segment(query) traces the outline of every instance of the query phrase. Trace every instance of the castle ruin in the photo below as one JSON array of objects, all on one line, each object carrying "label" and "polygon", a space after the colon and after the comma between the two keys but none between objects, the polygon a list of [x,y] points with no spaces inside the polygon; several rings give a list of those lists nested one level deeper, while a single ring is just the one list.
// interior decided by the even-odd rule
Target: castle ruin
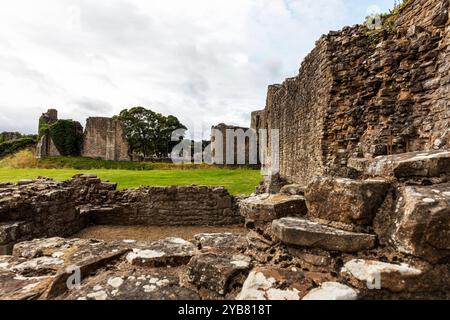
[{"label": "castle ruin", "polygon": [[[131,161],[130,151],[130,147],[126,138],[122,125],[120,121],[112,118],[98,117],[93,117],[87,119],[82,142],[81,156],[106,160],[121,161]],[[48,157],[56,157],[61,155],[54,143],[48,132],[43,134],[37,146],[36,156],[39,158]],[[58,112],[54,109],[50,109],[40,117],[40,122],[50,126],[58,121]],[[82,125],[77,123],[79,130],[83,131]]]},{"label": "castle ruin", "polygon": [[227,125],[222,123],[212,127],[211,134],[211,153],[213,163],[220,165],[234,166],[237,165],[258,165],[257,148],[257,135],[253,129],[249,128]]},{"label": "castle ruin", "polygon": [[[302,65],[298,76],[269,87],[265,110],[252,113],[252,128],[280,130],[280,178],[278,188],[260,190],[248,197],[232,197],[221,187],[191,186],[147,187],[131,190],[116,190],[116,185],[99,179],[94,175],[78,175],[63,183],[44,178],[0,184],[0,270],[0,299],[135,300],[195,300],[204,299],[269,300],[450,299],[450,144],[449,137],[450,105],[450,41],[449,0],[410,0],[397,10],[379,31],[362,26],[349,27],[322,37]],[[190,225],[198,223],[206,225],[242,223],[245,218],[246,234],[220,233],[200,233],[191,239],[167,238],[153,242],[129,240],[104,241],[84,239],[63,239],[90,224],[135,225]],[[79,266],[82,280],[77,290],[68,289],[66,266]],[[107,136],[93,131],[89,135],[104,144],[103,148],[92,148],[103,155],[119,154],[116,148],[108,148]],[[218,132],[240,129],[220,124]],[[102,128],[114,132],[114,125],[106,121]],[[269,140],[267,148],[271,153],[274,141]],[[222,140],[216,148],[223,151]]]},{"label": "castle ruin", "polygon": [[[36,149],[36,158],[51,157],[56,157],[61,155],[54,143],[52,139],[48,133],[44,133],[38,142]],[[58,121],[58,111],[55,109],[49,109],[47,112],[42,114],[39,120],[39,124],[52,125]]]},{"label": "castle ruin", "polygon": [[424,150],[448,148],[450,144],[450,103],[448,98],[450,90],[450,54],[448,48],[450,41],[447,15],[449,1],[415,0],[408,4],[395,18],[394,25],[381,31],[371,31],[363,26],[347,27],[340,31],[323,36],[303,62],[298,75],[283,82],[269,87],[266,105],[263,115],[259,112],[254,115],[263,119],[263,128],[280,130],[280,175],[290,181],[307,185],[314,176],[327,174],[348,177],[352,175],[355,164],[377,156]]},{"label": "castle ruin", "polygon": [[108,118],[96,117],[87,119],[83,142],[82,155],[83,157],[100,158],[104,160],[123,161],[131,161],[130,152],[130,147],[125,137],[125,134],[122,125],[119,120]]}]

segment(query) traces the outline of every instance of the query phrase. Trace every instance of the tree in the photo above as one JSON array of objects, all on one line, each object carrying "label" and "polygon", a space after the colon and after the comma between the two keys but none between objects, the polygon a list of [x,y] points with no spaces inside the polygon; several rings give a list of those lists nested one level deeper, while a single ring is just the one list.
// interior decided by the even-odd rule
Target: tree
[{"label": "tree", "polygon": [[131,148],[134,153],[142,154],[146,158],[153,156],[161,158],[168,156],[175,143],[171,141],[172,131],[179,129],[187,129],[175,116],[165,116],[143,107],[134,107],[134,108],[122,110],[116,118],[122,122],[126,136]]}]

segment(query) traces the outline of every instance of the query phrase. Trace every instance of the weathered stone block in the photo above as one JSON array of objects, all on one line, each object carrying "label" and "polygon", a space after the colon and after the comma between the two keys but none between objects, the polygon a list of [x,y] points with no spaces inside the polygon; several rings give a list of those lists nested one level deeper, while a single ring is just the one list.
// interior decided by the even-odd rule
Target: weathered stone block
[{"label": "weathered stone block", "polygon": [[123,161],[130,161],[130,147],[128,142],[126,139],[123,127],[120,121],[110,118],[94,117],[92,118],[88,118],[86,122],[86,127],[84,135],[82,156],[86,157],[99,158],[106,160]]},{"label": "weathered stone block", "polygon": [[247,246],[247,241],[245,235],[229,233],[202,233],[194,236],[194,238],[197,243],[199,249],[209,251],[244,251]]},{"label": "weathered stone block", "polygon": [[0,223],[0,245],[6,245],[4,244],[12,243],[22,238],[26,238],[32,231],[32,224],[27,222],[12,222],[10,223]]},{"label": "weathered stone block", "polygon": [[50,282],[52,278],[50,276],[46,277],[18,277],[16,273],[10,272],[0,272],[0,300],[30,300],[38,298],[43,292],[45,288]]},{"label": "weathered stone block", "polygon": [[[79,270],[82,279],[87,278],[95,270],[121,257],[130,250],[124,246],[112,245],[100,241],[73,239],[69,240],[58,238],[40,239],[17,244],[14,249],[13,256],[7,256],[0,261],[0,277],[4,276],[6,283],[0,284],[4,289],[4,295],[0,292],[1,298],[10,297],[14,299],[26,299],[35,298],[52,299],[68,291],[67,280],[72,274],[67,268],[72,267]],[[24,284],[30,286],[21,291],[19,286]]]},{"label": "weathered stone block", "polygon": [[11,270],[23,276],[36,277],[48,275],[52,275],[56,274],[59,269],[63,266],[64,260],[56,257],[42,256],[44,257],[39,257],[31,259],[15,265],[11,268]]},{"label": "weathered stone block", "polygon": [[195,253],[196,249],[192,243],[179,238],[167,238],[150,244],[148,247],[144,248],[135,249],[127,255],[126,259],[130,264],[139,266],[156,267],[164,267],[169,266],[174,267],[187,264]]},{"label": "weathered stone block", "polygon": [[362,282],[362,286],[367,286],[371,289],[387,289],[396,292],[407,290],[413,287],[413,283],[416,283],[421,280],[418,278],[422,275],[422,271],[407,264],[393,264],[377,261],[373,261],[357,259],[347,262],[341,272],[349,274],[357,280]]},{"label": "weathered stone block", "polygon": [[445,151],[439,150],[437,151],[429,151],[405,153],[389,156],[377,157],[370,163],[365,173],[372,176],[393,176],[397,178],[424,177],[431,177],[450,176],[450,151]]},{"label": "weathered stone block", "polygon": [[251,265],[251,260],[248,256],[242,255],[230,255],[222,254],[209,253],[193,257],[188,266],[188,271],[187,273],[189,282],[190,282],[196,285],[218,293],[224,295],[235,287],[242,285],[245,276]]},{"label": "weathered stone block", "polygon": [[242,200],[239,204],[241,214],[247,219],[262,222],[270,222],[281,217],[296,216],[301,216],[306,214],[307,210],[305,200],[303,196],[295,195],[297,196],[292,196],[281,194],[262,194]]},{"label": "weathered stone block", "polygon": [[428,186],[409,186],[400,188],[397,192],[396,199],[392,208],[388,208],[381,213],[375,220],[375,231],[383,239],[395,247],[398,251],[420,257],[431,262],[436,262],[445,257],[450,256],[450,183]]},{"label": "weathered stone block", "polygon": [[301,218],[283,218],[272,222],[272,230],[276,237],[286,244],[309,247],[315,247],[330,251],[351,252],[357,252],[375,247],[376,236],[368,234],[349,232],[327,226]]},{"label": "weathered stone block", "polygon": [[306,279],[303,273],[286,269],[281,269],[273,267],[259,267],[252,270],[245,282],[241,291],[237,297],[237,300],[300,300],[312,285],[312,281]]},{"label": "weathered stone block", "polygon": [[288,184],[290,185],[286,185],[281,188],[280,193],[287,195],[299,195],[303,196],[305,192],[306,188],[306,187],[303,186],[298,184]]},{"label": "weathered stone block", "polygon": [[56,237],[52,237],[54,238],[36,239],[30,241],[22,242],[15,244],[13,251],[13,256],[21,258],[31,259],[43,256],[56,256],[56,257],[64,255],[65,252],[75,246],[87,245],[89,242],[89,240],[72,239],[67,239]]},{"label": "weathered stone block", "polygon": [[320,177],[316,177],[308,187],[305,196],[309,216],[326,220],[340,222],[349,224],[370,225],[378,209],[383,202],[389,189],[390,185],[386,180],[368,180],[360,181],[342,178]]}]

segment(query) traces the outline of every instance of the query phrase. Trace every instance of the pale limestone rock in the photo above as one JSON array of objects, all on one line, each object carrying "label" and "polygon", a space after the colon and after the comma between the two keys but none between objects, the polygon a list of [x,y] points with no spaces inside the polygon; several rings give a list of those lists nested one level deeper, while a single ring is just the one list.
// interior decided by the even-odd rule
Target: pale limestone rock
[{"label": "pale limestone rock", "polygon": [[358,292],[352,288],[348,286],[339,283],[333,282],[325,282],[318,288],[312,290],[301,300],[356,300],[358,296]]},{"label": "pale limestone rock", "polygon": [[324,225],[301,218],[283,218],[272,222],[272,230],[276,237],[288,245],[295,245],[309,247],[316,247],[331,251],[352,252],[356,252],[374,247],[376,238],[374,235],[350,232],[338,229]]}]

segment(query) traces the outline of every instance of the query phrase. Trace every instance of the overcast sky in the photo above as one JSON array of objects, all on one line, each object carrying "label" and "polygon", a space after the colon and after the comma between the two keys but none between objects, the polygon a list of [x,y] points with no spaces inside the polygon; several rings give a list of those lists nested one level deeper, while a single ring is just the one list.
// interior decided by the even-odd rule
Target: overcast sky
[{"label": "overcast sky", "polygon": [[0,0],[0,131],[17,131],[32,133],[37,132],[37,118],[50,107],[58,108],[61,117],[77,120],[84,124],[88,116],[112,116],[124,108],[141,105],[165,114],[173,114],[190,127],[209,130],[210,126],[220,122],[248,126],[250,111],[264,108],[267,86],[296,75],[302,59],[314,47],[314,42],[324,33],[361,22],[368,13],[375,10],[387,11],[394,4],[393,0],[154,0]]}]

